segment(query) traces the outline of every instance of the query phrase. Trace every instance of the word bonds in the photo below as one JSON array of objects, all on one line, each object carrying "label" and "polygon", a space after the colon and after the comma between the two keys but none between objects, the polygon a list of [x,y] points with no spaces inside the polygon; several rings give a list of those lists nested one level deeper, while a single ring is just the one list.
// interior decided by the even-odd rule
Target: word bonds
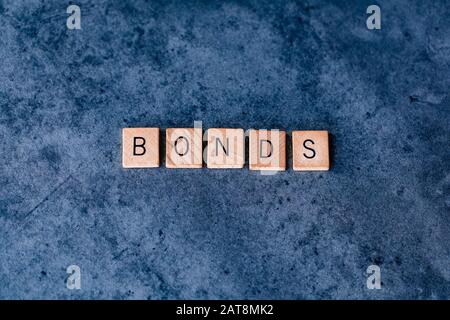
[{"label": "word bonds", "polygon": [[[165,140],[166,146],[165,164],[167,168],[202,168],[204,161],[209,169],[233,169],[243,168],[245,163],[245,136],[249,137],[249,169],[265,171],[286,171],[286,132],[278,129],[268,130],[248,130],[246,134],[243,129],[217,128],[209,128],[203,137],[202,128],[167,128]],[[122,163],[124,168],[154,168],[160,166],[160,128],[123,128],[122,133]],[[329,154],[329,142],[328,131],[292,131],[292,143],[293,171],[325,171],[330,169]],[[203,141],[207,141],[207,146],[203,150]]]}]

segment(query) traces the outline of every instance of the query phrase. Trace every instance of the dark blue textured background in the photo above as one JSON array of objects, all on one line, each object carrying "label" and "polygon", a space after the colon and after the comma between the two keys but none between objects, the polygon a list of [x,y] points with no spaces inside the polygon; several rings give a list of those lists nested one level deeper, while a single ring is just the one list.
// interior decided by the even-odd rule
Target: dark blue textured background
[{"label": "dark blue textured background", "polygon": [[[82,31],[66,29],[66,9],[70,2],[0,0],[0,298],[100,298],[104,299],[217,298],[290,298],[425,299],[450,298],[450,5],[448,1],[377,1],[382,10],[382,30],[369,31],[366,27],[366,9],[373,1],[74,1],[81,7]],[[329,130],[332,135],[333,168],[327,173],[293,173],[290,158],[287,172],[265,177],[248,170],[170,170],[165,168],[126,170],[121,168],[121,128],[141,126],[177,127],[192,126],[194,120],[203,121],[203,127],[224,127]],[[66,289],[66,267],[72,263],[81,266],[82,290]],[[366,268],[373,263],[381,266],[382,290],[366,289]]]}]

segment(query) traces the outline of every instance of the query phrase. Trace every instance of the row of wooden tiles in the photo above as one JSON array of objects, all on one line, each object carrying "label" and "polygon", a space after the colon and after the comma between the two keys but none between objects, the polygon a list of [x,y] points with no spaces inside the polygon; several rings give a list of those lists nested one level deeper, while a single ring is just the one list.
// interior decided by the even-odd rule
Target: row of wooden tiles
[{"label": "row of wooden tiles", "polygon": [[[166,168],[202,168],[204,158],[208,168],[243,168],[245,161],[245,135],[243,129],[216,128],[209,128],[206,133],[207,148],[202,149],[202,128],[167,128],[166,133]],[[286,132],[282,130],[256,130],[252,129],[248,131],[249,141],[249,170],[262,170],[281,171],[286,170]],[[159,143],[160,128],[124,128],[122,132],[122,160],[124,168],[151,168],[160,166]],[[329,142],[328,131],[292,131],[292,143],[293,169],[297,171],[325,171],[330,169],[329,154]]]}]

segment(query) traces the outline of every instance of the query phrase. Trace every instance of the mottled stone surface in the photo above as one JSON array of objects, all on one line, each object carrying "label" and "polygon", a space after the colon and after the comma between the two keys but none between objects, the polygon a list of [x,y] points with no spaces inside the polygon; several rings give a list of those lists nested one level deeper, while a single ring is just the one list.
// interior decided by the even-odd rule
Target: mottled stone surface
[{"label": "mottled stone surface", "polygon": [[[377,1],[382,10],[382,30],[370,31],[366,29],[366,9],[373,1],[85,1],[73,1],[81,7],[82,30],[67,30],[67,1],[0,0],[0,298],[65,299],[89,298],[112,299],[244,298],[335,299],[425,299],[450,298],[450,7],[448,1]],[[329,130],[332,136],[333,165],[329,173],[293,172],[291,158],[286,172],[266,177],[248,170],[170,170],[165,168],[125,170],[121,167],[121,128],[134,126],[167,127],[192,126],[194,120],[203,121],[203,127],[224,127]],[[82,290],[66,289],[66,268],[73,263],[82,267]],[[382,267],[382,290],[366,289],[366,268],[373,263]]]}]

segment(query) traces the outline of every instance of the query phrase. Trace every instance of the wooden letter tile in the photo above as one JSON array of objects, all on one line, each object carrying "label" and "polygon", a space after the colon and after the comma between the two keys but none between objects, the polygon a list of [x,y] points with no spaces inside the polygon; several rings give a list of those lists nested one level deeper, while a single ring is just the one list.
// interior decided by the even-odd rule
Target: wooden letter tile
[{"label": "wooden letter tile", "polygon": [[166,131],[166,168],[202,168],[202,128],[168,128]]},{"label": "wooden letter tile", "polygon": [[244,129],[209,128],[207,132],[208,138],[207,163],[207,168],[243,168],[245,155],[244,150]]},{"label": "wooden letter tile", "polygon": [[124,168],[142,168],[159,167],[159,128],[122,128],[122,163]]},{"label": "wooden letter tile", "polygon": [[256,170],[284,171],[286,168],[286,135],[285,131],[275,130],[250,130],[249,145],[249,170]]},{"label": "wooden letter tile", "polygon": [[330,169],[329,155],[328,131],[293,131],[292,134],[293,156],[293,169],[297,171],[326,171]]}]

